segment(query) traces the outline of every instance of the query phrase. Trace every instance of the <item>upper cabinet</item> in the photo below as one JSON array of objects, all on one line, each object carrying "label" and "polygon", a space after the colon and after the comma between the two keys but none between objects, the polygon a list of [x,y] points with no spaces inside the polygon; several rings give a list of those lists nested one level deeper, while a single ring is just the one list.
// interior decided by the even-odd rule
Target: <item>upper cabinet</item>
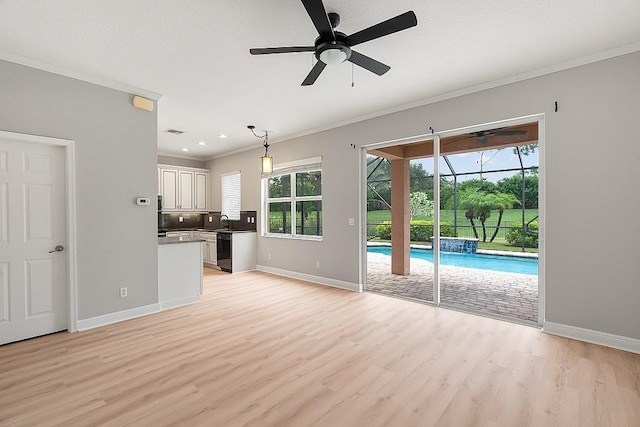
[{"label": "upper cabinet", "polygon": [[163,211],[179,211],[178,188],[178,171],[174,169],[170,169],[160,168],[160,187],[159,192],[162,196],[162,201]]},{"label": "upper cabinet", "polygon": [[188,168],[166,165],[158,165],[159,187],[159,193],[163,198],[163,212],[209,212],[209,207],[208,193],[210,178],[210,171],[203,169]]},{"label": "upper cabinet", "polygon": [[210,178],[210,172],[195,172],[194,175],[195,192],[194,190],[195,199],[194,203],[195,203],[194,207],[196,211],[208,211],[209,205],[210,205],[209,201],[208,192],[209,187],[208,183]]}]

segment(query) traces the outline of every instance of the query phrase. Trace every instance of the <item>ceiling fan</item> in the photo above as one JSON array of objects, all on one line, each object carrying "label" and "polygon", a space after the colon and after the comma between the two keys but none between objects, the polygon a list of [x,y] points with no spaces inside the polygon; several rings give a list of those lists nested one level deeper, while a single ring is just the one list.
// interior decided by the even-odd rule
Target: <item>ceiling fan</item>
[{"label": "ceiling fan", "polygon": [[527,133],[527,130],[501,130],[502,128],[498,128],[494,129],[486,130],[468,133],[471,137],[475,137],[479,143],[486,143],[487,137],[494,136],[502,136],[523,135]]},{"label": "ceiling fan", "polygon": [[391,34],[417,25],[417,18],[412,10],[350,35],[334,30],[340,24],[340,16],[336,13],[327,13],[323,4],[322,0],[301,0],[307,12],[319,34],[313,46],[299,46],[264,48],[250,48],[250,54],[255,55],[300,52],[314,52],[318,61],[302,83],[302,86],[312,85],[327,65],[333,65],[348,61],[381,76],[389,70],[389,66],[351,49],[353,46]]}]

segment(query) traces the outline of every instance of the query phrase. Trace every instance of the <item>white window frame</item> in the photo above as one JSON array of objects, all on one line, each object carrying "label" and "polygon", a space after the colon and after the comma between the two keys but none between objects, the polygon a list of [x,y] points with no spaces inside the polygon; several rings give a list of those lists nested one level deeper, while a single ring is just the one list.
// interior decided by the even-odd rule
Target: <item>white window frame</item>
[{"label": "white window frame", "polygon": [[[315,196],[296,196],[297,187],[296,178],[296,174],[300,173],[320,171],[322,180],[322,169],[321,158],[313,158],[278,166],[274,168],[274,173],[263,175],[262,182],[262,220],[261,235],[264,237],[269,237],[304,240],[322,241],[324,236],[296,234],[297,226],[297,211],[296,202],[317,201],[322,202],[322,194]],[[291,227],[291,233],[272,233],[268,232],[269,217],[269,211],[268,207],[270,203],[290,203]],[[268,198],[269,183],[269,179],[286,175],[290,176],[291,195],[286,197]],[[321,221],[323,222],[325,216],[321,213]],[[324,226],[322,223],[322,231],[324,235]]]}]

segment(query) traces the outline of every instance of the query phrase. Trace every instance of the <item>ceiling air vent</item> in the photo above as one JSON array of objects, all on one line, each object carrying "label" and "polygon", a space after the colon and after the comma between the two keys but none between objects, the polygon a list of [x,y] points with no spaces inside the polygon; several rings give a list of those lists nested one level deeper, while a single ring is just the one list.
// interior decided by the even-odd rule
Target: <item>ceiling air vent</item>
[{"label": "ceiling air vent", "polygon": [[179,130],[173,129],[168,129],[164,131],[175,135],[180,135],[184,133],[184,132]]}]

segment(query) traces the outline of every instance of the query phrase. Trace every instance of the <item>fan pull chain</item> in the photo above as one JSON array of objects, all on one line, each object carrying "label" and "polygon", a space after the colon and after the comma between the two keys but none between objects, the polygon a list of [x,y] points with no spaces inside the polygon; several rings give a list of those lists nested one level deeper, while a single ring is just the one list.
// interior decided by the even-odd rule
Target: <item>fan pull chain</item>
[{"label": "fan pull chain", "polygon": [[354,87],[355,83],[354,82],[354,65],[352,61],[351,66],[351,87]]}]

